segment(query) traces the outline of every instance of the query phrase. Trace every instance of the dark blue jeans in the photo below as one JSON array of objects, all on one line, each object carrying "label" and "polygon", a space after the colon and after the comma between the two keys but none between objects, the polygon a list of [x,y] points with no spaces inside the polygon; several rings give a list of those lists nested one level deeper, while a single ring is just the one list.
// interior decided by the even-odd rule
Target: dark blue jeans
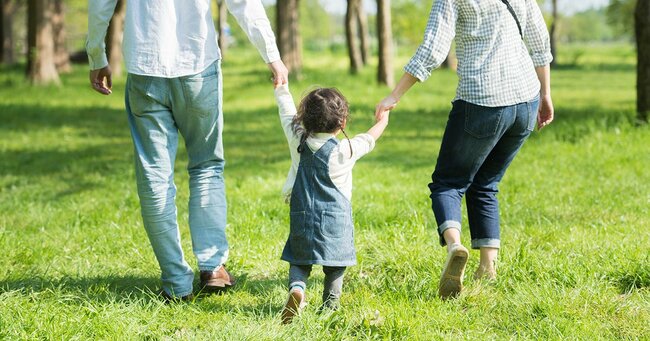
[{"label": "dark blue jeans", "polygon": [[465,194],[468,214],[468,220],[472,242],[472,248],[477,249],[483,247],[500,248],[500,231],[499,212],[497,195],[499,183],[508,167],[523,144],[535,127],[539,102],[539,97],[530,101],[507,107],[485,107],[458,100],[453,103],[443,138],[435,170],[432,175],[432,181],[429,186],[431,192],[432,208],[436,218],[441,245],[446,245],[442,233],[449,228],[461,229],[461,199]]}]

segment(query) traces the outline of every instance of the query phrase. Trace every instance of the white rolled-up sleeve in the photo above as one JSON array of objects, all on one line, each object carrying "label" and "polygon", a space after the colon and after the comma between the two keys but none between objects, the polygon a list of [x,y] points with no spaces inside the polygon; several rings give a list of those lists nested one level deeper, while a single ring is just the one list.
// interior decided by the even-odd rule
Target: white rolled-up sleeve
[{"label": "white rolled-up sleeve", "polygon": [[116,6],[118,0],[89,0],[88,5],[88,35],[86,43],[86,51],[88,55],[90,70],[100,69],[108,65],[108,62],[105,49],[105,38],[108,27]]},{"label": "white rolled-up sleeve", "polygon": [[280,54],[277,47],[274,34],[262,3],[260,0],[227,0],[226,4],[230,12],[236,19],[239,25],[244,31],[249,39],[258,50],[260,54],[266,63],[270,63],[280,60]]}]

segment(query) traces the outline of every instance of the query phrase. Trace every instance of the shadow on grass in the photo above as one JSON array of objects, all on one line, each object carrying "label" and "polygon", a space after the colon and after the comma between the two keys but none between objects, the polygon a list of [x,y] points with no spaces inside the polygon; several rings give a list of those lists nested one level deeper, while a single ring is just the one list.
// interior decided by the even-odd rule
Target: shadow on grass
[{"label": "shadow on grass", "polygon": [[[165,302],[158,294],[160,290],[160,279],[152,277],[109,275],[94,277],[65,277],[57,279],[49,279],[37,276],[26,278],[20,278],[0,280],[0,296],[12,292],[18,292],[20,296],[27,297],[35,293],[46,293],[50,296],[58,296],[68,298],[73,297],[75,302],[89,301],[103,303],[112,303],[117,302],[125,304],[140,302],[148,303],[155,302]],[[191,303],[199,303],[196,308],[203,311],[229,311],[234,309],[245,314],[257,316],[264,315],[276,315],[282,307],[268,302],[261,302],[257,304],[232,304],[231,300],[215,299],[211,298],[243,293],[257,297],[269,297],[274,288],[284,287],[286,281],[280,278],[262,279],[253,279],[241,273],[235,286],[224,292],[210,293],[201,292],[198,283],[195,283],[195,300]]]}]

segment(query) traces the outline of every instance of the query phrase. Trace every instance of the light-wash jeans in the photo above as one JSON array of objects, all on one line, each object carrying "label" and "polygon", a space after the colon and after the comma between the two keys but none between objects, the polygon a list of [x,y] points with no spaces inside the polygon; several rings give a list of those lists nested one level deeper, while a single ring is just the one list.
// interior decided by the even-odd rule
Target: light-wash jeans
[{"label": "light-wash jeans", "polygon": [[175,201],[176,188],[174,182],[174,163],[176,156],[179,132],[184,138],[188,155],[189,189],[189,225],[192,239],[193,251],[198,261],[199,270],[212,271],[225,262],[228,256],[228,245],[225,232],[226,222],[226,204],[223,174],[224,162],[222,140],[222,80],[220,62],[218,61],[199,74],[175,78],[163,78],[129,74],[126,89],[126,108],[135,150],[135,165],[138,191],[144,225],[162,272],[161,276],[164,290],[170,295],[185,296],[192,292],[193,271],[185,260],[181,246]]}]

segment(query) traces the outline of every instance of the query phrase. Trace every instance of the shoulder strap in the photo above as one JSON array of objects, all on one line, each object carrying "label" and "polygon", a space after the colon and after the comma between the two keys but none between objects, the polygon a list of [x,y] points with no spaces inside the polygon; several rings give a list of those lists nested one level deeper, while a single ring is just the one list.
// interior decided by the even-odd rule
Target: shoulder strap
[{"label": "shoulder strap", "polygon": [[521,27],[520,22],[514,10],[508,1],[509,0],[501,0],[507,7],[508,11],[510,12],[514,19],[517,25],[520,35],[522,38],[523,40],[523,35]]}]

